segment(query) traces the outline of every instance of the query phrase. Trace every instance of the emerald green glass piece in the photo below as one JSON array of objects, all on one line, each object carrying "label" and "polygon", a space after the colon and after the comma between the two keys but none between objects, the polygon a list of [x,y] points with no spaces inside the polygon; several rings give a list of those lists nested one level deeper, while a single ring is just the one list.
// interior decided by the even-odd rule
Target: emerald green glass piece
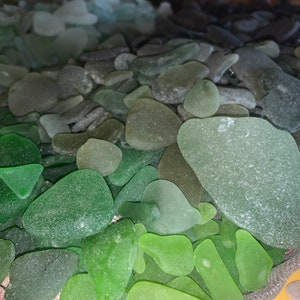
[{"label": "emerald green glass piece", "polygon": [[243,297],[241,292],[233,280],[230,274],[219,255],[217,250],[212,241],[206,238],[202,243],[198,245],[194,252],[195,264],[197,269],[204,281],[210,292],[210,294],[213,300],[219,300],[217,299],[228,300],[242,300]]},{"label": "emerald green glass piece", "polygon": [[234,247],[236,247],[236,232],[239,228],[239,227],[230,221],[227,217],[223,215],[222,218],[220,226],[220,232],[222,241],[225,247],[229,248]]},{"label": "emerald green glass piece", "polygon": [[150,183],[146,188],[143,196],[142,203],[155,203],[158,207],[160,214],[154,221],[148,224],[144,224],[148,230],[160,234],[169,234],[180,233],[190,228],[199,222],[201,218],[200,212],[191,206],[179,188],[172,182],[165,180],[157,180]]},{"label": "emerald green glass piece", "polygon": [[72,276],[71,276],[65,284],[60,294],[60,300],[95,300],[99,299],[96,294],[93,282],[89,274],[84,273],[80,273]]},{"label": "emerald green glass piece", "polygon": [[43,171],[43,166],[39,164],[28,164],[20,166],[12,167],[4,167],[0,168],[0,177],[9,187],[17,196],[20,199],[25,199],[30,196],[33,189],[36,184],[39,177]]},{"label": "emerald green glass piece", "polygon": [[130,110],[127,116],[125,128],[125,136],[126,140],[131,147],[142,150],[150,150],[162,148],[176,142],[177,132],[181,124],[180,118],[169,108],[165,105],[153,99],[147,98],[139,98]]},{"label": "emerald green glass piece", "polygon": [[139,299],[148,300],[163,300],[161,299],[168,300],[202,300],[200,299],[188,294],[184,293],[180,291],[158,283],[147,281],[140,281],[135,284],[130,290],[128,294],[127,300],[141,300]]},{"label": "emerald green glass piece", "polygon": [[237,267],[239,271],[239,276],[241,284],[246,290],[250,291],[254,291],[259,289],[263,287],[267,282],[273,263],[270,257],[264,249],[254,237],[248,232],[241,229],[236,232],[237,243],[236,262]]},{"label": "emerald green glass piece", "polygon": [[36,144],[35,144],[29,139],[17,134],[13,133],[9,133],[0,137],[0,167],[9,167],[30,164],[41,163],[41,155],[39,149]]},{"label": "emerald green glass piece", "polygon": [[98,139],[91,138],[83,144],[78,150],[76,155],[76,159],[77,165],[79,169],[92,169],[98,172],[103,176],[106,176],[114,172],[118,167],[121,161],[122,157],[122,153],[119,147],[112,143],[107,141]]},{"label": "emerald green glass piece", "polygon": [[146,233],[140,237],[138,243],[144,252],[153,258],[158,265],[163,271],[172,275],[185,275],[189,274],[192,270],[194,266],[193,257],[193,248],[191,243],[189,239],[182,235],[177,235],[161,236],[154,234],[150,233]]},{"label": "emerald green glass piece", "polygon": [[0,135],[3,135],[11,133],[15,133],[25,137],[31,140],[35,143],[37,144],[40,142],[40,138],[38,130],[38,128],[35,124],[29,123],[19,123],[15,124],[7,125],[0,128]]},{"label": "emerald green glass piece", "polygon": [[62,288],[67,279],[77,271],[78,263],[78,255],[72,251],[61,249],[50,249],[46,250],[38,251],[27,253],[17,258],[12,264],[10,271],[10,284],[6,291],[6,299],[16,299],[31,300],[33,299],[46,300],[55,298]]},{"label": "emerald green glass piece", "polygon": [[133,266],[136,259],[137,251],[137,237],[132,223],[129,219],[124,219],[109,226],[102,231],[95,235],[87,238],[83,240],[82,245],[83,255],[88,272],[93,280],[97,296],[101,299],[119,299],[123,293],[131,275]]},{"label": "emerald green glass piece", "polygon": [[172,280],[167,283],[166,285],[175,289],[191,295],[204,300],[211,300],[211,299],[206,293],[194,280],[187,276],[179,276]]},{"label": "emerald green glass piece", "polygon": [[285,249],[275,248],[265,244],[261,243],[263,247],[268,254],[271,258],[273,262],[273,266],[274,266],[278,265],[284,261],[286,252],[287,252],[287,249]]},{"label": "emerald green glass piece", "polygon": [[14,245],[11,241],[7,240],[0,239],[0,254],[1,252],[0,259],[0,282],[2,282],[9,273],[9,271],[11,264],[13,261],[15,257],[15,250]]},{"label": "emerald green glass piece", "polygon": [[300,155],[295,139],[287,132],[276,128],[265,119],[252,117],[235,118],[225,117],[214,117],[203,119],[191,119],[185,122],[180,128],[177,139],[180,150],[188,163],[192,168],[203,186],[215,201],[220,210],[233,222],[240,227],[247,230],[264,243],[280,248],[289,248],[298,247],[300,243],[299,203]]},{"label": "emerald green glass piece", "polygon": [[120,205],[124,202],[126,201],[133,202],[139,202],[142,200],[142,196],[144,191],[146,187],[151,181],[159,179],[158,178],[158,171],[155,167],[148,165],[139,170],[129,181],[122,189],[119,193],[115,199],[115,203],[116,209],[117,210]]},{"label": "emerald green glass piece", "polygon": [[199,225],[202,225],[206,223],[211,220],[215,216],[217,212],[216,207],[212,204],[208,202],[200,202],[198,206],[198,210],[200,211],[201,217],[202,217],[200,223],[199,221]]},{"label": "emerald green glass piece", "polygon": [[[0,224],[4,224],[15,219],[21,214],[24,212],[24,211],[29,205],[37,195],[33,192],[32,195],[25,199],[19,199],[15,193],[1,180],[0,181],[0,208],[1,206],[0,213]],[[39,181],[36,188],[39,193],[42,184],[41,181]]]},{"label": "emerald green glass piece", "polygon": [[104,179],[98,172],[87,169],[72,172],[60,180],[37,198],[29,207],[23,215],[23,225],[28,232],[36,236],[55,240],[57,239],[68,240],[85,237],[94,234],[104,228],[111,222],[113,215],[113,200],[109,189]]},{"label": "emerald green glass piece", "polygon": [[122,152],[122,160],[117,170],[108,176],[110,182],[117,186],[122,186],[126,184],[133,176],[135,174],[143,167],[154,162],[158,161],[162,153],[162,150],[155,150],[145,151],[128,148],[121,148]]},{"label": "emerald green glass piece", "polygon": [[95,128],[96,129],[86,131],[81,133],[64,133],[58,134],[54,137],[52,141],[52,145],[55,151],[62,154],[76,155],[77,151],[80,147],[82,145],[90,138],[102,139],[109,141],[113,143],[117,142],[123,133],[124,129],[124,125],[119,121],[115,119],[110,119]]},{"label": "emerald green glass piece", "polygon": [[171,181],[177,185],[181,190],[187,199],[193,207],[197,207],[199,203],[203,190],[203,189],[199,181],[194,172],[184,159],[179,149],[177,144],[172,144],[166,148],[159,162],[158,168],[159,172],[160,179],[165,179]]},{"label": "emerald green glass piece", "polygon": [[216,113],[220,105],[220,99],[218,90],[215,84],[209,80],[203,79],[205,80],[198,80],[188,92],[184,100],[183,105],[184,109],[190,113],[198,117],[203,118],[211,116]]}]

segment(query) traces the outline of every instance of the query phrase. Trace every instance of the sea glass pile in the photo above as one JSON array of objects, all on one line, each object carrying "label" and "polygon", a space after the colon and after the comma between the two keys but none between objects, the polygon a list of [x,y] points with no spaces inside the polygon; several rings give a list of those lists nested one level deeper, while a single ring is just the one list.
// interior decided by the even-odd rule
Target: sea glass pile
[{"label": "sea glass pile", "polygon": [[[0,14],[0,283],[9,274],[10,284],[6,289],[6,299],[28,299],[51,300],[60,293],[60,300],[97,299],[159,300],[163,299],[238,300],[264,287],[274,266],[282,263],[286,249],[300,248],[300,157],[299,153],[300,107],[300,30],[298,10],[279,7],[272,11],[267,7],[241,12],[234,6],[223,7],[229,16],[191,2],[175,13],[166,1],[156,9],[146,0],[126,1],[112,0],[75,1],[46,3],[22,2],[19,6],[3,5]],[[271,297],[279,292],[279,286],[272,293]]]}]

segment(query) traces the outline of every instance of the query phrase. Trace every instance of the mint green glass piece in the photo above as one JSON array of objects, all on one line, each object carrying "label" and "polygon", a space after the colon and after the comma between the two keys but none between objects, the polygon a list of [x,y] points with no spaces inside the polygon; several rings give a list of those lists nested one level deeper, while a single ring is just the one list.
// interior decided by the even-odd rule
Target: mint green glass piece
[{"label": "mint green glass piece", "polygon": [[273,263],[270,257],[264,249],[254,237],[248,232],[241,229],[236,232],[237,244],[236,263],[239,273],[241,285],[248,291],[254,291],[259,289],[263,287],[267,282]]},{"label": "mint green glass piece", "polygon": [[178,132],[177,141],[183,156],[194,171],[203,186],[215,201],[220,210],[233,222],[240,227],[250,232],[261,241],[272,246],[280,248],[289,248],[298,247],[300,243],[299,203],[300,155],[296,142],[287,131],[277,129],[265,119],[252,117],[235,118],[225,117],[213,117],[204,119],[190,119],[183,123]]},{"label": "mint green glass piece", "polygon": [[179,276],[172,280],[167,283],[166,285],[175,289],[191,295],[204,300],[211,300],[211,299],[206,293],[194,280],[187,276]]},{"label": "mint green glass piece", "polygon": [[0,168],[0,177],[9,187],[17,196],[20,199],[25,199],[30,196],[31,193],[39,178],[43,171],[43,166],[39,164],[29,164],[20,166],[12,167],[6,167]]},{"label": "mint green glass piece", "polygon": [[236,233],[239,228],[238,226],[233,223],[224,215],[223,214],[220,226],[220,233],[222,241],[225,247],[229,248],[237,246],[236,245]]},{"label": "mint green glass piece", "polygon": [[139,170],[145,166],[158,161],[162,153],[162,150],[154,150],[146,151],[138,150],[130,148],[121,148],[122,152],[122,160],[117,170],[108,176],[109,181],[113,184],[117,186],[122,186],[126,184]]},{"label": "mint green glass piece", "polygon": [[210,294],[213,300],[231,300],[233,299],[238,300],[242,300],[243,296],[241,292],[235,283],[217,251],[212,241],[207,239],[200,243],[197,247],[194,252],[195,265],[197,269],[204,281],[210,292]]},{"label": "mint green glass piece", "polygon": [[191,206],[179,188],[172,182],[165,180],[157,180],[150,183],[146,188],[143,196],[142,203],[155,203],[158,207],[160,214],[154,221],[148,224],[143,223],[147,227],[148,231],[152,231],[159,234],[171,234],[180,233],[199,223],[201,216],[199,211]]},{"label": "mint green glass piece", "polygon": [[88,272],[92,278],[97,295],[101,299],[119,299],[122,295],[128,283],[137,254],[137,239],[133,224],[130,220],[124,219],[114,224],[112,224],[97,234],[83,240],[82,245],[82,249],[85,262]]},{"label": "mint green glass piece", "polygon": [[133,202],[140,202],[142,199],[143,194],[146,187],[150,182],[158,179],[158,170],[154,167],[149,165],[140,169],[129,181],[121,190],[115,199],[115,203],[116,209],[117,210],[120,205],[124,202],[126,201]]},{"label": "mint green glass piece", "polygon": [[160,268],[165,272],[172,275],[185,275],[189,274],[192,270],[194,266],[193,257],[193,248],[191,243],[189,239],[182,235],[177,235],[161,236],[151,233],[146,233],[140,237],[138,243],[144,252],[153,258]]},{"label": "mint green glass piece", "polygon": [[13,133],[9,133],[0,137],[0,167],[9,167],[30,164],[41,163],[41,155],[39,149],[36,144],[35,144],[29,139],[17,134]]},{"label": "mint green glass piece", "polygon": [[137,283],[131,288],[129,292],[126,300],[163,300],[202,300],[200,299],[188,294],[184,293],[180,291],[158,283],[147,281],[141,281]]},{"label": "mint green glass piece", "polygon": [[122,159],[122,153],[119,147],[112,143],[104,140],[91,138],[83,144],[78,150],[76,156],[76,162],[79,169],[91,169],[99,172],[102,176],[106,176],[114,172],[118,167]]},{"label": "mint green glass piece", "polygon": [[25,229],[30,233],[36,236],[54,240],[59,239],[66,241],[86,237],[98,232],[107,226],[111,222],[113,215],[113,199],[110,191],[104,179],[98,172],[87,169],[73,171],[60,180],[37,198],[28,208],[23,216],[23,224]]},{"label": "mint green glass piece", "polygon": [[[138,273],[143,273],[145,270],[146,266],[144,256],[144,252],[141,247],[138,247],[137,251],[137,255],[133,268],[134,271]],[[137,238],[139,238],[144,234],[147,232],[146,228],[142,223],[138,223],[134,225],[134,227]]]},{"label": "mint green glass piece", "polygon": [[30,300],[34,299],[45,300],[52,299],[56,297],[69,277],[77,271],[78,263],[78,255],[72,251],[61,249],[50,249],[48,250],[36,251],[27,253],[19,257],[12,263],[10,271],[10,285],[6,292],[6,300],[15,299]]},{"label": "mint green glass piece", "polygon": [[89,274],[84,273],[80,273],[72,276],[71,276],[65,284],[60,294],[60,300],[98,300],[97,294],[96,294],[93,282]]},{"label": "mint green glass piece", "polygon": [[15,249],[14,245],[11,241],[7,240],[0,239],[0,254],[1,252],[0,259],[0,282],[2,282],[9,273],[9,271],[11,264],[13,261],[15,257]]},{"label": "mint green glass piece", "polygon": [[187,199],[193,207],[197,207],[201,198],[203,191],[202,186],[191,167],[187,163],[183,157],[176,143],[167,147],[164,152],[159,162],[158,168],[159,172],[160,179],[165,179],[171,181],[177,185],[181,190]]},{"label": "mint green glass piece", "polygon": [[217,212],[216,207],[212,204],[208,202],[200,202],[198,206],[198,210],[200,211],[201,217],[202,217],[200,223],[199,221],[199,225],[202,225],[206,223],[212,219],[216,214]]}]

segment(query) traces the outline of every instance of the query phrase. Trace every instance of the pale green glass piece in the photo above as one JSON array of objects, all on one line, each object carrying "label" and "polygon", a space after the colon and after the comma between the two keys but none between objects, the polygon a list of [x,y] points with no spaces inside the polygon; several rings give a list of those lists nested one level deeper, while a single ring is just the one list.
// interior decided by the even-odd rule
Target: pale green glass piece
[{"label": "pale green glass piece", "polygon": [[214,115],[215,116],[221,116],[238,117],[249,117],[249,112],[247,108],[241,105],[237,104],[225,104],[220,106]]},{"label": "pale green glass piece", "polygon": [[89,274],[83,273],[79,273],[72,276],[71,276],[65,284],[60,294],[60,300],[97,300],[100,298],[98,298],[94,288],[94,284]]},{"label": "pale green glass piece", "polygon": [[92,169],[98,172],[103,176],[106,176],[114,172],[118,167],[122,159],[122,153],[119,147],[114,144],[104,140],[96,139],[91,138],[80,147],[77,152],[76,157],[76,162],[79,169]]},{"label": "pale green glass piece", "polygon": [[147,281],[140,281],[135,284],[130,290],[126,300],[163,300],[161,299],[168,300],[201,300],[201,299],[169,287],[158,283]]},{"label": "pale green glass piece", "polygon": [[137,254],[137,237],[132,222],[126,218],[114,224],[110,225],[102,231],[95,235],[87,238],[83,240],[82,245],[83,255],[88,272],[92,278],[97,295],[101,299],[119,299],[122,295],[128,283]]},{"label": "pale green glass piece", "polygon": [[189,239],[182,235],[177,235],[161,236],[151,233],[146,233],[140,237],[138,243],[145,253],[152,257],[161,269],[165,272],[172,275],[185,275],[189,274],[192,270],[194,266],[193,257],[193,248],[191,243]]},{"label": "pale green glass piece", "polygon": [[167,283],[166,285],[175,289],[186,293],[201,299],[206,300],[211,300],[211,299],[206,293],[194,280],[187,276],[179,276],[172,280]]},{"label": "pale green glass piece", "polygon": [[169,234],[180,233],[190,228],[201,220],[201,216],[199,211],[191,206],[179,188],[172,182],[165,180],[157,180],[150,183],[146,188],[143,196],[142,203],[155,203],[158,207],[160,214],[155,220],[150,223],[145,225],[149,230],[159,234]]},{"label": "pale green glass piece", "polygon": [[142,85],[124,97],[124,104],[129,108],[131,108],[133,106],[137,99],[142,98],[153,98],[153,96],[150,88],[146,85]]},{"label": "pale green glass piece", "polygon": [[9,240],[0,239],[0,254],[1,252],[0,261],[0,282],[2,282],[9,273],[10,266],[13,261],[15,257],[15,248],[13,243]]},{"label": "pale green glass piece", "polygon": [[120,205],[124,202],[126,201],[133,202],[140,202],[142,199],[143,193],[147,185],[154,180],[155,180],[159,179],[158,172],[158,170],[153,166],[148,165],[140,169],[130,180],[121,190],[115,199],[115,203],[116,209],[117,210]]},{"label": "pale green glass piece", "polygon": [[6,167],[0,168],[0,177],[9,187],[17,196],[20,199],[25,199],[30,196],[38,180],[44,169],[42,165],[38,164],[29,164],[13,167]]},{"label": "pale green glass piece", "polygon": [[241,229],[236,232],[237,243],[236,262],[237,267],[239,271],[239,277],[241,284],[246,290],[250,291],[254,291],[259,289],[266,285],[273,263],[271,258],[264,249],[254,237],[248,232]]},{"label": "pale green glass piece", "polygon": [[219,255],[212,241],[206,238],[202,243],[198,245],[194,252],[195,264],[197,269],[204,281],[210,292],[211,296],[213,300],[220,300],[218,299],[227,300],[242,300],[243,296],[241,292],[233,280],[230,274]]},{"label": "pale green glass piece", "polygon": [[43,300],[53,299],[59,293],[67,279],[77,271],[78,263],[78,255],[72,251],[61,249],[51,249],[47,250],[37,251],[27,253],[17,258],[13,263],[10,270],[10,286],[6,292],[6,299],[9,300],[17,299],[28,300],[36,299]]},{"label": "pale green glass piece", "polygon": [[210,220],[215,216],[217,212],[216,207],[212,204],[208,202],[200,202],[198,206],[198,210],[200,211],[201,217],[202,217],[200,223],[199,221],[199,225],[202,225],[206,223]]},{"label": "pale green glass piece", "polygon": [[237,118],[223,117],[215,117],[204,119],[191,119],[185,122],[180,128],[177,139],[179,147],[184,157],[194,171],[203,186],[215,201],[220,210],[233,222],[240,227],[247,230],[264,243],[280,248],[299,247],[300,243],[299,203],[300,155],[297,145],[291,135],[287,132],[276,128],[264,119],[252,117]]},{"label": "pale green glass piece", "polygon": [[131,147],[141,150],[151,150],[163,148],[175,142],[178,130],[181,124],[181,121],[177,115],[169,108],[165,105],[153,99],[147,98],[139,98],[130,110],[127,116],[125,128],[125,136],[126,140]]},{"label": "pale green glass piece", "polygon": [[209,80],[203,79],[205,80],[198,80],[187,93],[183,103],[183,106],[186,111],[200,118],[208,117],[214,115],[217,111],[220,105],[220,99],[218,90],[215,84]]}]

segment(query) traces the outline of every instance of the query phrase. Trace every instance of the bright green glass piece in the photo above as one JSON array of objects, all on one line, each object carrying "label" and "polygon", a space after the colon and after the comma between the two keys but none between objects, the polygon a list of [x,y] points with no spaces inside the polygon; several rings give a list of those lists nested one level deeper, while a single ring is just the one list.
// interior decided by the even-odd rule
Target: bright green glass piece
[{"label": "bright green glass piece", "polygon": [[233,300],[231,299],[240,300],[244,299],[241,292],[233,280],[229,272],[223,262],[216,248],[211,240],[207,239],[200,243],[197,247],[194,252],[195,261],[195,265],[197,269],[204,281],[210,292],[210,294],[213,300]]},{"label": "bright green glass piece", "polygon": [[7,167],[23,165],[28,164],[41,163],[41,155],[39,149],[36,144],[34,144],[31,140],[24,137],[20,135],[14,133],[10,133],[0,137],[0,167]]},{"label": "bright green glass piece", "polygon": [[72,251],[61,249],[50,249],[48,250],[36,251],[24,254],[16,259],[12,264],[10,271],[10,285],[6,292],[6,299],[9,300],[15,299],[30,300],[35,299],[46,300],[55,298],[62,288],[67,279],[77,271],[78,263],[78,255]]},{"label": "bright green glass piece", "polygon": [[140,281],[135,284],[130,290],[126,300],[163,300],[161,299],[168,300],[202,300],[200,299],[188,294],[184,293],[180,291],[158,283],[147,281]]},{"label": "bright green glass piece", "polygon": [[15,249],[14,245],[11,241],[7,240],[0,239],[0,254],[1,252],[0,259],[0,282],[2,282],[9,273],[9,271],[11,264],[13,261],[15,257]]},{"label": "bright green glass piece", "polygon": [[17,196],[20,199],[25,199],[30,196],[32,192],[34,187],[43,171],[43,166],[39,164],[29,164],[20,166],[12,167],[6,167],[0,168],[0,177],[9,187]]},{"label": "bright green glass piece", "polygon": [[93,282],[89,274],[84,273],[80,273],[74,275],[68,279],[68,280],[64,286],[60,294],[60,300],[98,300],[97,294],[96,294]]},{"label": "bright green glass piece", "polygon": [[215,201],[220,210],[233,222],[240,227],[247,230],[264,243],[280,248],[289,248],[298,247],[300,243],[299,203],[300,155],[299,150],[292,136],[286,131],[277,129],[265,119],[252,117],[235,118],[225,117],[211,117],[213,118],[187,120],[180,128],[177,139],[180,150],[188,163],[192,168],[203,186]]},{"label": "bright green glass piece", "polygon": [[182,235],[177,235],[161,236],[154,234],[150,233],[146,233],[140,237],[138,243],[145,253],[152,257],[161,269],[165,272],[174,275],[185,275],[189,274],[192,270],[194,266],[193,257],[193,248],[191,243],[189,239]]},{"label": "bright green glass piece", "polygon": [[135,174],[143,167],[154,162],[158,161],[162,153],[162,150],[157,150],[143,151],[130,148],[121,148],[122,152],[122,160],[117,170],[108,176],[110,182],[115,185],[120,186],[125,185],[130,179]]},{"label": "bright green glass piece", "polygon": [[[136,260],[133,267],[134,271],[138,273],[143,273],[145,270],[146,266],[144,256],[144,252],[142,248],[140,247],[138,247],[137,251],[137,255]],[[146,228],[142,223],[138,223],[134,225],[134,226],[137,238],[139,238],[144,234],[147,232]]]},{"label": "bright green glass piece", "polygon": [[121,161],[122,157],[122,153],[119,147],[112,143],[107,141],[98,139],[91,138],[81,146],[78,150],[76,155],[76,159],[77,165],[79,169],[92,169],[99,172],[102,176],[106,176],[114,172],[118,167]]},{"label": "bright green glass piece", "polygon": [[137,237],[132,222],[126,218],[109,226],[99,233],[83,240],[82,245],[83,255],[88,272],[93,280],[96,292],[99,299],[119,299],[122,295],[128,283],[137,254]]},{"label": "bright green glass piece", "polygon": [[159,179],[158,178],[158,170],[154,167],[149,165],[140,169],[121,190],[115,199],[115,203],[116,209],[124,202],[126,201],[133,202],[139,202],[142,200],[142,196],[144,191],[146,187],[151,181]]},{"label": "bright green glass piece", "polygon": [[206,293],[194,280],[187,276],[179,276],[167,283],[166,285],[175,289],[191,295],[204,300],[211,300],[211,299]]},{"label": "bright green glass piece", "polygon": [[216,207],[212,204],[208,202],[200,202],[198,206],[198,210],[200,211],[201,217],[202,217],[200,223],[199,221],[199,225],[202,225],[206,223],[210,220],[215,216],[217,212]]},{"label": "bright green glass piece", "polygon": [[179,188],[172,182],[165,180],[157,180],[150,183],[146,188],[143,196],[142,203],[155,203],[158,207],[160,214],[155,220],[148,224],[144,224],[148,230],[160,234],[169,234],[180,233],[190,228],[201,220],[201,216],[199,211],[191,206]]},{"label": "bright green glass piece", "polygon": [[113,215],[113,199],[110,191],[103,177],[97,171],[86,169],[71,172],[55,184],[37,198],[29,207],[23,215],[23,224],[25,229],[30,233],[36,236],[48,239],[67,240],[86,237],[98,232],[107,226],[111,222]]},{"label": "bright green glass piece", "polygon": [[236,232],[237,244],[236,263],[239,273],[241,285],[248,291],[254,291],[259,289],[263,287],[267,282],[273,263],[270,257],[264,249],[254,237],[248,232],[241,229]]}]

